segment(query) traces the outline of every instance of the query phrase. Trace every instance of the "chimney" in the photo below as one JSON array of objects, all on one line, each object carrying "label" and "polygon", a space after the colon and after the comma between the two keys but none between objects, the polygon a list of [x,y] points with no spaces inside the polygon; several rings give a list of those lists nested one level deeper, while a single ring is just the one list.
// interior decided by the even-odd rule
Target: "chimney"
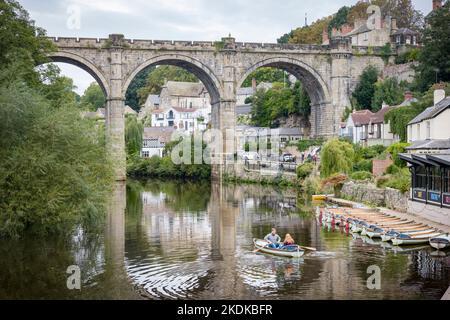
[{"label": "chimney", "polygon": [[445,90],[441,89],[439,89],[434,91],[434,105],[436,105],[440,102],[445,99]]},{"label": "chimney", "polygon": [[407,101],[413,99],[413,95],[411,91],[406,91],[404,94],[404,101]]},{"label": "chimney", "polygon": [[254,93],[256,93],[257,89],[257,83],[255,78],[252,78],[252,88]]},{"label": "chimney", "polygon": [[322,38],[322,44],[325,45],[329,45],[330,43],[329,36],[327,28],[325,28],[323,29]]},{"label": "chimney", "polygon": [[341,29],[341,31],[342,35],[346,35],[352,31],[353,31],[353,27],[352,26],[348,24],[344,24]]},{"label": "chimney", "polygon": [[383,101],[382,105],[382,109],[384,109],[390,106],[384,101]]},{"label": "chimney", "polygon": [[434,11],[438,9],[442,8],[442,0],[432,0],[433,10]]},{"label": "chimney", "polygon": [[392,18],[391,21],[391,27],[392,31],[397,31],[398,29],[397,23],[397,19],[396,18]]}]

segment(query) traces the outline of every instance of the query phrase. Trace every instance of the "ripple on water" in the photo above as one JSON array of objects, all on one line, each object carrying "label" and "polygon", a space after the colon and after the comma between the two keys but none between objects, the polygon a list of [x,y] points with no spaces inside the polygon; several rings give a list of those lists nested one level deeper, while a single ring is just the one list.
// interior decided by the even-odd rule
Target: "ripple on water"
[{"label": "ripple on water", "polygon": [[209,262],[201,256],[198,256],[194,262],[191,254],[187,253],[183,250],[171,250],[169,254],[161,255],[150,255],[142,259],[127,259],[127,271],[130,278],[137,286],[143,288],[145,292],[155,299],[189,299],[194,297],[197,289],[201,288],[204,284],[203,279],[208,276]]}]

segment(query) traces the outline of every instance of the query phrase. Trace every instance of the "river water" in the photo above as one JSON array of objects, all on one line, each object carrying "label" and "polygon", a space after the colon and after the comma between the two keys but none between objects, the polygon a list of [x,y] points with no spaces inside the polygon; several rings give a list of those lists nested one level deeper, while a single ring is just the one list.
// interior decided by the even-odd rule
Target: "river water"
[{"label": "river water", "polygon": [[[342,230],[320,225],[311,212],[311,208],[302,204],[302,198],[292,190],[252,185],[224,185],[205,183],[171,182],[152,181],[146,182],[131,181],[116,186],[108,211],[105,231],[89,234],[79,230],[71,236],[48,239],[35,239],[27,236],[19,240],[3,240],[0,244],[0,299],[440,299],[450,285],[450,253],[438,254],[426,246],[400,249],[364,238],[348,235]],[[280,236],[289,233],[302,245],[318,248],[318,252],[296,259],[280,258],[253,252],[252,238],[263,238],[273,226],[277,227]],[[69,266],[78,266],[81,271],[81,290],[68,290],[67,283]],[[366,272],[370,266],[378,266],[381,271],[381,290],[368,290],[367,280],[371,275]]]}]

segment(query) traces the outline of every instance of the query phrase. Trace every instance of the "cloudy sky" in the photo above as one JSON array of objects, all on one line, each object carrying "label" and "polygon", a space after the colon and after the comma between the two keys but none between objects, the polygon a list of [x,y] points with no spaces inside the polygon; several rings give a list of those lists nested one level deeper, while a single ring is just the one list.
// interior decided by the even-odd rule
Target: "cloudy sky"
[{"label": "cloudy sky", "polygon": [[[37,25],[46,29],[49,36],[93,37],[104,38],[113,33],[120,33],[131,39],[192,40],[202,40],[215,41],[231,33],[238,41],[267,42],[275,42],[278,37],[294,28],[304,25],[306,13],[310,22],[333,13],[343,6],[355,4],[356,0],[260,0],[256,1],[248,0],[40,0],[19,0],[35,21]],[[76,67],[60,65],[64,73],[74,79],[80,94],[93,80],[90,76]],[[431,9],[432,0],[413,0],[416,8],[427,14]]]}]

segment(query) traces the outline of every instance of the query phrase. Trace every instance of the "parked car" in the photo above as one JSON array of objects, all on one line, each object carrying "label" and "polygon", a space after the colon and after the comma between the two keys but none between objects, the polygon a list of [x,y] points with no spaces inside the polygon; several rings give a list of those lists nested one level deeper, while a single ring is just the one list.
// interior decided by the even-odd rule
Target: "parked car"
[{"label": "parked car", "polygon": [[287,153],[283,154],[280,158],[280,161],[283,162],[289,162],[291,163],[296,161],[296,159],[293,155],[289,153]]}]

